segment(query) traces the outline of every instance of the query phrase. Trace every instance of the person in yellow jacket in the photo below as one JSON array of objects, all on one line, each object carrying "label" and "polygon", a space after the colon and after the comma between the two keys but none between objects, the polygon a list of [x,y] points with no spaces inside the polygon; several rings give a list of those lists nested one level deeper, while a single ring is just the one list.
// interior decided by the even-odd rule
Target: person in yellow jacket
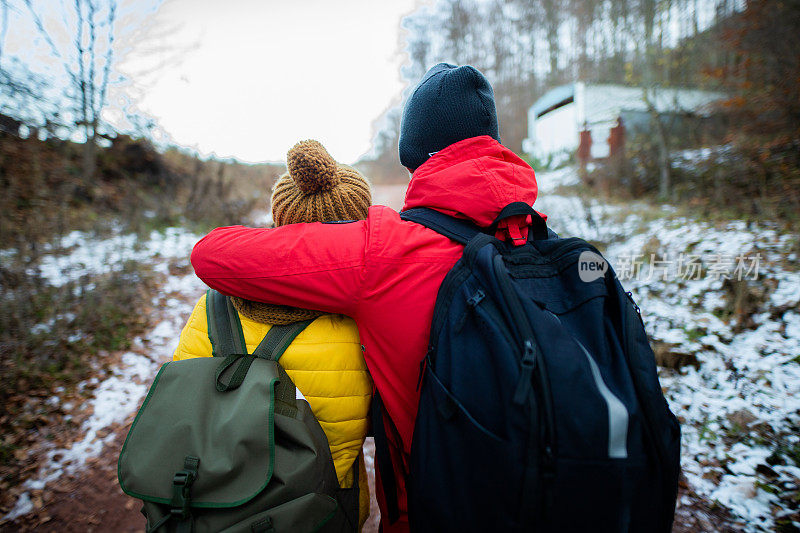
[{"label": "person in yellow jacket", "polygon": [[[327,437],[340,486],[344,488],[352,487],[355,477],[355,469],[359,468],[359,519],[361,528],[369,514],[369,490],[362,450],[367,431],[372,384],[363,356],[357,326],[351,318],[322,312],[261,303],[239,298],[230,298],[240,317],[248,352],[252,353],[272,326],[313,319],[312,323],[297,336],[281,357],[280,363],[308,402]],[[271,204],[275,226],[304,222],[327,222],[365,219],[371,202],[370,188],[364,177],[354,169],[337,163],[317,141],[310,140],[297,143],[287,154],[288,172],[279,178],[274,187]],[[206,311],[206,295],[196,305],[182,333],[173,360],[212,356]]]}]

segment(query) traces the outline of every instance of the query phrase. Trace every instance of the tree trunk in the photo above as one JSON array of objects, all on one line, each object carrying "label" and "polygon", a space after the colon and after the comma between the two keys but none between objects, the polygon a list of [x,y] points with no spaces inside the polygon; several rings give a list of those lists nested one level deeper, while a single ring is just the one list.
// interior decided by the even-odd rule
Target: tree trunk
[{"label": "tree trunk", "polygon": [[88,183],[93,180],[96,169],[96,145],[95,140],[93,137],[86,140],[84,144],[82,161],[84,181]]},{"label": "tree trunk", "polygon": [[656,109],[648,102],[648,107],[650,108],[651,118],[654,126],[656,142],[658,149],[659,173],[659,192],[658,196],[660,201],[664,202],[669,201],[671,184],[669,152],[668,142],[665,128],[660,118]]},{"label": "tree trunk", "polygon": [[663,132],[663,127],[658,127],[657,139],[659,150],[659,200],[664,202],[668,201],[670,194],[670,175],[668,147],[667,145],[666,138]]},{"label": "tree trunk", "polygon": [[557,0],[545,0],[543,4],[545,15],[545,19],[549,58],[549,81],[554,82],[558,71],[558,61],[560,48],[558,38],[558,33],[560,25],[559,6]]},{"label": "tree trunk", "polygon": [[671,183],[670,174],[669,148],[666,128],[660,119],[658,111],[655,107],[651,99],[647,89],[643,89],[643,98],[649,112],[654,133],[658,151],[659,173],[659,192],[658,197],[660,201],[669,201]]}]

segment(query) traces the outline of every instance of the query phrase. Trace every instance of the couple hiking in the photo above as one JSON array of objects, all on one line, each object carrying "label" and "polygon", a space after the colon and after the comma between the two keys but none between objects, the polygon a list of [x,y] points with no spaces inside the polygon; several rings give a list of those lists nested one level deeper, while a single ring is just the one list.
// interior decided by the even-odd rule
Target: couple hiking
[{"label": "couple hiking", "polygon": [[[597,252],[581,239],[560,239],[546,228],[544,216],[531,209],[537,197],[537,181],[530,166],[501,144],[493,92],[486,78],[473,67],[439,64],[429,70],[411,95],[403,111],[399,143],[400,162],[412,172],[401,214],[385,206],[370,206],[369,186],[355,170],[337,163],[314,141],[299,142],[288,154],[288,172],[276,184],[271,202],[276,228],[219,227],[196,244],[191,258],[196,274],[213,289],[198,304],[182,334],[175,360],[218,355],[212,330],[226,327],[209,308],[226,306],[243,333],[239,354],[259,351],[273,329],[289,332],[280,364],[307,401],[325,433],[340,489],[362,486],[350,512],[362,527],[368,511],[368,493],[361,447],[370,425],[376,441],[376,485],[383,532],[409,531],[409,513],[414,531],[668,531],[671,525],[677,479],[678,427],[661,394],[650,349],[636,308],[610,270],[592,282],[578,280],[578,254]],[[197,464],[188,455],[184,471],[197,476]],[[177,490],[169,505],[190,507]],[[258,531],[281,530],[271,521]]]},{"label": "couple hiking", "polygon": [[[407,471],[419,393],[417,389],[421,363],[426,355],[436,294],[445,276],[460,257],[464,247],[416,223],[402,221],[395,210],[382,206],[371,206],[366,217],[348,216],[344,219],[364,219],[342,224],[288,225],[266,230],[235,227],[217,229],[199,242],[191,255],[196,274],[207,284],[222,293],[267,302],[346,315],[356,320],[365,361],[383,404],[385,428],[397,483],[400,519],[390,526],[383,489],[377,490],[384,532],[408,531],[403,473]],[[403,114],[399,146],[401,163],[413,172],[403,210],[424,206],[467,219],[487,228],[504,206],[517,200],[532,205],[538,192],[533,170],[499,142],[499,131],[492,90],[486,79],[474,68],[439,65],[430,70],[409,99]],[[519,236],[525,231],[524,217],[510,228]]]}]

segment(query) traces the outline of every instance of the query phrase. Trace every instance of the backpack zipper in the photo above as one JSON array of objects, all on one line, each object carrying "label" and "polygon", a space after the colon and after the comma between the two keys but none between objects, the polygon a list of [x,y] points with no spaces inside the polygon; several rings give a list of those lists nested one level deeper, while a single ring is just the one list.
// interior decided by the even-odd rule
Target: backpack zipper
[{"label": "backpack zipper", "polygon": [[[523,339],[523,356],[522,361],[526,361],[527,354],[527,362],[531,367],[531,373],[534,366],[538,366],[537,374],[546,415],[546,422],[549,436],[552,436],[552,407],[546,369],[543,360],[537,365],[530,365],[532,360],[541,360],[542,356],[536,345],[534,333],[517,294],[512,286],[510,277],[505,267],[502,256],[498,254],[494,259],[494,267],[501,290],[509,304],[509,309],[514,320],[522,329]],[[522,375],[517,387],[526,387],[522,382]]]},{"label": "backpack zipper", "polygon": [[[535,368],[539,387],[537,391],[543,410],[544,417],[543,431],[540,430],[542,471],[544,500],[546,507],[551,507],[553,498],[552,486],[555,475],[554,436],[554,424],[552,404],[546,366],[541,353],[537,347],[532,327],[525,313],[519,297],[513,287],[511,279],[504,264],[502,255],[498,254],[494,257],[493,264],[500,288],[509,305],[509,309],[514,320],[521,328],[525,340],[522,361],[523,366],[517,388],[522,387],[524,393],[530,389],[530,378]],[[527,385],[523,381],[527,378]],[[538,360],[539,365],[534,364]]]},{"label": "backpack zipper", "polygon": [[513,399],[514,403],[518,405],[523,404],[530,390],[532,373],[535,369],[536,363],[535,351],[530,340],[526,339],[524,343],[523,357],[521,361],[522,367],[519,380],[517,385]]},{"label": "backpack zipper", "polygon": [[436,347],[434,341],[438,336],[445,318],[455,291],[466,278],[471,274],[471,270],[464,264],[463,260],[459,260],[456,264],[446,276],[441,285],[436,298],[436,303],[431,324],[430,343],[428,354],[428,358],[431,365],[435,365],[435,357]]},{"label": "backpack zipper", "polygon": [[455,325],[455,332],[458,333],[462,330],[467,318],[470,309],[475,309],[481,301],[485,298],[485,294],[483,290],[478,289],[471,297],[467,299],[466,303],[467,307],[461,315]]},{"label": "backpack zipper", "polygon": [[630,299],[631,303],[639,316],[641,316],[641,311],[639,307],[635,302],[633,298],[632,293],[631,291],[626,291],[625,293],[629,299]]},{"label": "backpack zipper", "polygon": [[[632,357],[634,350],[634,338],[636,323],[628,306],[624,306],[625,333],[625,358],[633,383],[637,399],[642,406],[641,412],[646,433],[649,438],[651,447],[655,451],[659,473],[662,478],[662,490],[665,495],[670,493],[672,489],[667,478],[664,473],[669,456],[668,452],[659,436],[650,412],[643,399],[646,394],[643,390],[636,377],[636,371],[632,367]],[[645,335],[646,333],[639,306],[634,302],[631,291],[625,293],[638,318]],[[672,520],[670,515],[666,520]]]},{"label": "backpack zipper", "polygon": [[[512,349],[516,345],[514,337],[512,333],[507,326],[505,318],[494,303],[491,298],[480,297],[472,308],[477,311],[479,304],[489,319],[479,316],[481,320],[486,321],[493,325],[500,330],[501,334],[506,340],[508,344]],[[478,291],[483,295],[484,295],[483,291]]]},{"label": "backpack zipper", "polygon": [[632,293],[631,291],[626,291],[625,293],[636,312],[640,323],[644,329],[644,324],[642,316],[640,307],[637,305],[633,298]]}]

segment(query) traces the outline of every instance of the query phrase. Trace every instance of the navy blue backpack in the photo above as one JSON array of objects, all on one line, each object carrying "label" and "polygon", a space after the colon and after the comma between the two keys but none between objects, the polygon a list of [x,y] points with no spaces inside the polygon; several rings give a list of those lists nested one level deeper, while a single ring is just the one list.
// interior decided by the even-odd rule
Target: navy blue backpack
[{"label": "navy blue backpack", "polygon": [[[407,486],[410,524],[413,532],[526,531],[559,532],[669,532],[673,521],[679,472],[680,428],[663,395],[657,376],[655,361],[637,307],[595,247],[580,238],[558,238],[531,207],[521,202],[508,205],[486,233],[468,223],[425,208],[410,209],[400,215],[466,245],[462,257],[447,275],[438,292],[421,386],[421,398],[413,437]],[[491,236],[500,221],[513,215],[532,215],[528,243],[516,247]],[[379,468],[384,453],[376,428]],[[380,471],[386,486],[391,472]]]}]

